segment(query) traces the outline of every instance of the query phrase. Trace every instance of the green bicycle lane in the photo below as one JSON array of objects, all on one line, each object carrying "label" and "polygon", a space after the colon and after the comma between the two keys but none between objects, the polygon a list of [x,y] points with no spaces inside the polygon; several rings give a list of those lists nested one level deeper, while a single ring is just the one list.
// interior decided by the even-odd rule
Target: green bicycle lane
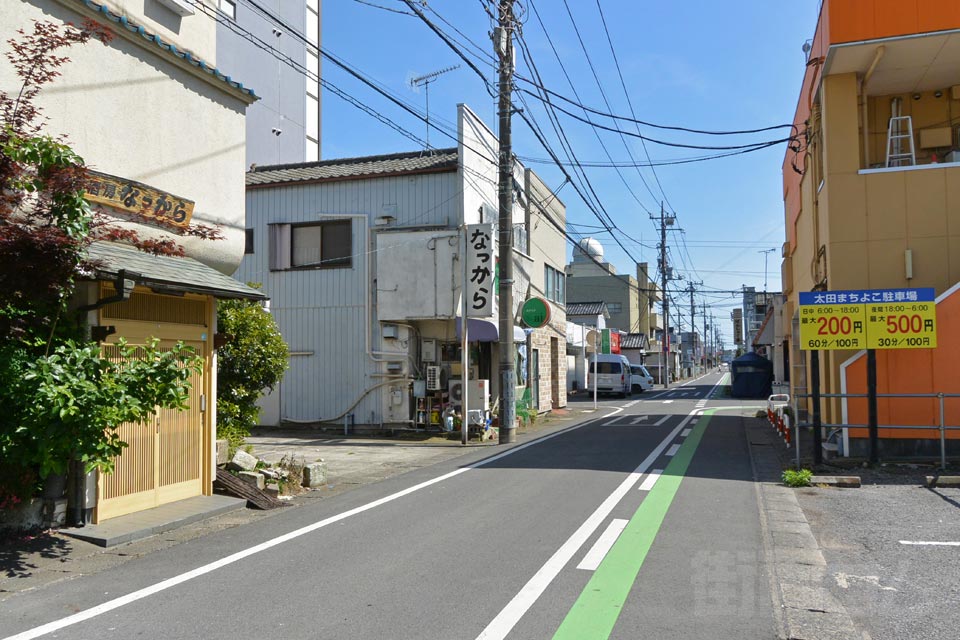
[{"label": "green bicycle lane", "polygon": [[723,414],[724,409],[706,409],[589,580],[553,636],[555,640],[573,640],[619,638],[637,639],[774,637],[772,606],[763,558],[755,491],[740,418]]}]

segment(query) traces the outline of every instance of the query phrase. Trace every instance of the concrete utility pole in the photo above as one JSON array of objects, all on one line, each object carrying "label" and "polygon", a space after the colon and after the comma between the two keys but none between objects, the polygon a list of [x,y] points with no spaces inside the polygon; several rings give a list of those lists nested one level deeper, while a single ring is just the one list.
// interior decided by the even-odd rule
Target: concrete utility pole
[{"label": "concrete utility pole", "polygon": [[696,291],[696,286],[701,286],[703,282],[696,282],[690,281],[687,290],[690,297],[690,309],[691,339],[691,360],[692,374],[696,375],[696,362],[697,358],[696,347],[696,338],[695,309],[694,294]]},{"label": "concrete utility pole", "polygon": [[665,388],[669,388],[670,372],[670,338],[669,297],[667,293],[668,274],[666,234],[668,225],[674,225],[674,218],[665,216],[663,203],[661,203],[661,212],[659,217],[661,234],[660,255],[661,282],[663,298],[662,304],[664,320],[664,331],[662,343],[662,360],[661,364],[662,380]]},{"label": "concrete utility pole", "polygon": [[710,365],[710,355],[711,351],[710,346],[710,337],[707,332],[709,327],[707,321],[706,306],[703,302],[702,306],[704,345],[704,354],[703,365],[704,373],[706,373]]},{"label": "concrete utility pole", "polygon": [[513,53],[512,35],[514,27],[513,0],[500,0],[499,5],[498,25],[494,32],[494,48],[499,64],[499,173],[498,180],[499,202],[499,248],[500,262],[499,285],[499,366],[501,377],[499,402],[500,408],[499,444],[513,443],[516,438],[516,378],[513,333],[514,328],[513,307],[513,228],[512,224],[513,208],[513,166],[511,136]]}]

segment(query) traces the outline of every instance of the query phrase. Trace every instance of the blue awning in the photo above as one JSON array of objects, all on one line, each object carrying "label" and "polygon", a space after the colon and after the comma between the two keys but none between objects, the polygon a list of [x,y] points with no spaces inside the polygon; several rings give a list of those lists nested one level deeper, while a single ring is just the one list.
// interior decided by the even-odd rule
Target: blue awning
[{"label": "blue awning", "polygon": [[[479,318],[468,318],[468,340],[472,342],[476,341],[483,342],[497,342],[499,339],[499,327],[497,321]],[[523,328],[514,325],[514,342],[526,342],[526,334]],[[457,317],[455,320],[456,324],[456,337],[461,340],[461,318]]]}]

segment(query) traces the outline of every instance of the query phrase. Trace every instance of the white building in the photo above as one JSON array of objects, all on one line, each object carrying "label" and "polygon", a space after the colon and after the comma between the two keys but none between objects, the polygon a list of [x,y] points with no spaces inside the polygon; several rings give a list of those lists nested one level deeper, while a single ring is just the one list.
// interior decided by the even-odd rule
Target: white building
[{"label": "white building", "polygon": [[[235,277],[243,281],[262,283],[279,326],[291,350],[290,367],[279,387],[265,401],[262,422],[346,423],[369,428],[427,426],[462,372],[459,333],[463,270],[462,225],[497,224],[497,137],[465,105],[458,108],[459,143],[457,148],[255,168],[247,176],[248,253]],[[516,323],[519,399],[529,387],[532,404],[543,410],[565,406],[565,318],[562,294],[565,208],[533,173],[517,164],[514,174],[514,317],[524,299],[538,295],[552,300],[550,324],[535,331],[525,331]],[[499,391],[498,321],[495,306],[485,316],[468,319],[470,377],[494,399]]]}]

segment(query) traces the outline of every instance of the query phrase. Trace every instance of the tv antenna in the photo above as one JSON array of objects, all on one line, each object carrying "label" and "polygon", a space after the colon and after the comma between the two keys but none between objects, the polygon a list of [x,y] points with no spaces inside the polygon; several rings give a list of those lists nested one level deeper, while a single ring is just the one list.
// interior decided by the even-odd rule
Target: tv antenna
[{"label": "tv antenna", "polygon": [[429,84],[434,81],[440,76],[451,71],[458,69],[461,66],[458,64],[453,66],[447,67],[409,80],[410,86],[416,90],[422,87],[424,88],[426,103],[426,145],[428,150],[430,147],[429,137],[430,133],[430,124],[429,120],[430,116],[429,105]]},{"label": "tv antenna", "polygon": [[757,251],[764,254],[764,261],[765,265],[764,270],[764,293],[768,292],[767,291],[767,259],[770,253],[774,252],[778,249],[774,248],[768,249]]}]

